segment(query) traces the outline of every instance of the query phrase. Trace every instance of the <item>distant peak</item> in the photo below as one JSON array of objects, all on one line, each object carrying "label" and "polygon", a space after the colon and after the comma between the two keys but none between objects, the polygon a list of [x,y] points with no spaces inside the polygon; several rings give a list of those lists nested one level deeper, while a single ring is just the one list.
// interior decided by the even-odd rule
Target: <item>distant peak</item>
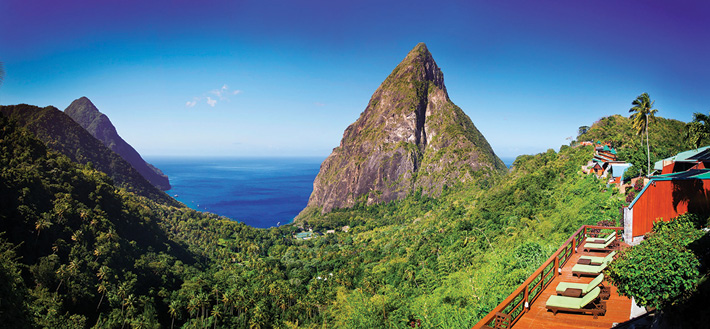
[{"label": "distant peak", "polygon": [[388,78],[391,81],[398,80],[404,77],[407,80],[413,79],[420,81],[431,81],[438,87],[445,90],[443,74],[437,65],[432,55],[429,51],[425,43],[421,42],[414,47],[399,64]]},{"label": "distant peak", "polygon": [[409,52],[416,52],[429,53],[428,49],[425,43],[424,42],[420,42]]},{"label": "distant peak", "polygon": [[433,57],[429,51],[425,43],[419,43],[409,52],[405,58],[405,61],[413,61],[428,62],[433,61]]},{"label": "distant peak", "polygon": [[65,114],[66,113],[72,116],[72,112],[96,113],[100,113],[98,109],[85,95],[73,101],[65,110]]}]

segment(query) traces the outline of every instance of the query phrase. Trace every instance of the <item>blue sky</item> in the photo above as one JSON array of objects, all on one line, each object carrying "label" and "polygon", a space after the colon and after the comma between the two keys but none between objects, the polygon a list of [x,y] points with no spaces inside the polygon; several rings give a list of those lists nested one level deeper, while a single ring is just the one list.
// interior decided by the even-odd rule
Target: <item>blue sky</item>
[{"label": "blue sky", "polygon": [[710,89],[710,4],[705,1],[604,0],[586,1],[458,1],[441,3],[432,1],[252,1],[224,0],[92,1],[4,0],[0,2],[0,61],[4,62],[6,77],[0,89],[0,104],[53,105],[63,110],[75,99],[86,95],[113,121],[121,135],[143,155],[236,156],[326,156],[339,143],[344,129],[362,113],[375,89],[418,42],[425,42],[443,72],[450,99],[467,113],[501,158],[539,152],[568,143],[581,125],[589,125],[601,117],[617,113],[626,115],[633,98],[645,91],[655,100],[660,116],[689,121],[693,112],[710,113],[710,107],[705,101]]}]

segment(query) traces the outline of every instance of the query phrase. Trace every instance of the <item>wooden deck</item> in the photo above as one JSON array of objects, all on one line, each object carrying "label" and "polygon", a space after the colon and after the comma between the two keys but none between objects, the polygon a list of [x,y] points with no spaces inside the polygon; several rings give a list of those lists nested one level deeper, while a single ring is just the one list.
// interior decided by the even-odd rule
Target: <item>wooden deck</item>
[{"label": "wooden deck", "polygon": [[560,281],[570,282],[589,283],[594,277],[584,277],[578,278],[572,275],[571,270],[581,256],[585,255],[602,256],[607,253],[595,252],[581,252],[581,248],[579,253],[574,253],[566,264],[562,267],[562,275],[557,276],[530,307],[529,311],[523,315],[513,327],[515,329],[542,328],[610,328],[619,323],[628,321],[631,313],[631,299],[619,296],[615,287],[605,280],[604,284],[611,287],[611,296],[606,302],[607,311],[605,315],[594,319],[592,315],[586,315],[575,313],[569,313],[559,312],[555,316],[551,311],[547,311],[545,305],[549,296],[556,294],[555,288]]}]

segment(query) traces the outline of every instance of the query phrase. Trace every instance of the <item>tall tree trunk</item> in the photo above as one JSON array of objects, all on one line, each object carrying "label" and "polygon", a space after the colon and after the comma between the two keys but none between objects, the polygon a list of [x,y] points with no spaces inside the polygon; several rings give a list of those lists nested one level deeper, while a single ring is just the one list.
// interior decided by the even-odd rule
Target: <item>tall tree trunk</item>
[{"label": "tall tree trunk", "polygon": [[99,302],[97,306],[97,310],[96,308],[97,312],[99,309],[105,294],[106,293],[103,293]]},{"label": "tall tree trunk", "polygon": [[646,126],[647,144],[647,177],[650,177],[650,149],[648,131],[648,116],[646,116]]}]

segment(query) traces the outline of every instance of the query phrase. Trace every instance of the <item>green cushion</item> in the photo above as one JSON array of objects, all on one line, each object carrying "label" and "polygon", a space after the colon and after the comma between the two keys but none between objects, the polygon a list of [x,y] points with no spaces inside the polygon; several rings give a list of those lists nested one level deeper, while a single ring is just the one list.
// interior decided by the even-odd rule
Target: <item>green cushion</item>
[{"label": "green cushion", "polygon": [[616,233],[614,232],[613,232],[608,235],[608,236],[604,238],[594,237],[590,237],[587,239],[598,240],[602,240],[605,242],[611,241],[612,240],[616,237]]},{"label": "green cushion", "polygon": [[601,290],[599,286],[595,287],[595,288],[582,298],[581,304],[581,308],[587,305],[599,296]]},{"label": "green cushion", "polygon": [[578,289],[582,289],[582,295],[585,295],[591,291],[595,287],[600,285],[604,278],[604,274],[600,274],[588,284],[580,283],[560,282],[556,288],[556,292],[560,293],[564,292],[567,288]]},{"label": "green cushion", "polygon": [[600,274],[587,285],[587,289],[582,292],[585,294],[586,294],[590,292],[593,288],[599,286],[602,282],[604,279],[604,275],[600,273]]},{"label": "green cushion", "polygon": [[614,240],[616,236],[616,233],[614,232],[610,233],[604,240],[606,242],[608,242]]},{"label": "green cushion", "polygon": [[581,283],[560,282],[557,286],[556,288],[556,292],[561,293],[565,291],[565,290],[569,288],[576,289],[582,289],[584,294],[584,290],[587,286],[587,284]]},{"label": "green cushion", "polygon": [[546,306],[551,307],[559,307],[564,308],[577,309],[581,308],[580,303],[582,298],[569,297],[563,296],[551,295],[546,302]]},{"label": "green cushion", "polygon": [[550,296],[546,303],[546,306],[551,307],[556,307],[574,309],[580,309],[584,307],[592,301],[599,296],[600,291],[600,287],[595,287],[592,291],[583,297],[579,298],[573,297],[560,296],[554,295]]},{"label": "green cushion", "polygon": [[577,264],[572,267],[572,272],[592,273],[596,274],[600,273],[606,268],[607,264],[606,262],[605,262],[600,265],[589,265]]},{"label": "green cushion", "polygon": [[613,241],[614,240],[610,241],[609,241],[603,244],[595,243],[586,243],[584,244],[584,248],[601,249],[607,248]]},{"label": "green cushion", "polygon": [[604,261],[610,262],[616,254],[616,251],[612,251],[612,252],[608,254],[609,255],[603,257],[599,256],[581,256],[580,259],[588,259],[592,262],[595,263],[599,263],[606,262]]},{"label": "green cushion", "polygon": [[597,256],[582,256],[578,259],[587,259],[594,263],[599,263],[603,262],[605,257]]}]

